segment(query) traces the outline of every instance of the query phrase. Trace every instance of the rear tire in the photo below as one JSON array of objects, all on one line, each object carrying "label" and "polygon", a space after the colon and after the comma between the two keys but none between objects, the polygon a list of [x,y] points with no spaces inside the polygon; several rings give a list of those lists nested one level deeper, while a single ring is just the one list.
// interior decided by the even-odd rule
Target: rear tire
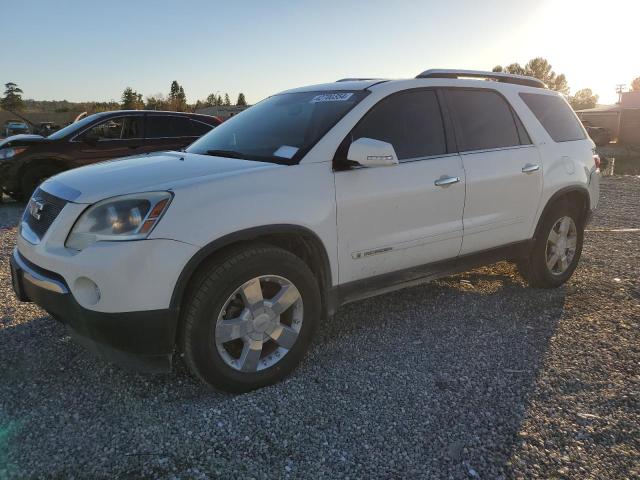
[{"label": "rear tire", "polygon": [[561,205],[546,214],[538,231],[530,256],[517,262],[519,272],[531,287],[538,288],[556,288],[563,284],[571,277],[577,266],[582,250],[584,231],[584,217],[578,208],[568,205]]},{"label": "rear tire", "polygon": [[191,371],[204,382],[216,388],[236,393],[248,391],[275,383],[295,369],[307,350],[320,319],[321,311],[320,291],[314,275],[302,260],[288,251],[268,245],[256,245],[233,249],[216,258],[202,269],[189,288],[184,309],[182,347],[186,362]]},{"label": "rear tire", "polygon": [[42,164],[37,164],[32,166],[27,166],[27,170],[24,173],[20,184],[21,190],[17,199],[27,202],[37,187],[45,180],[63,171],[58,166]]}]

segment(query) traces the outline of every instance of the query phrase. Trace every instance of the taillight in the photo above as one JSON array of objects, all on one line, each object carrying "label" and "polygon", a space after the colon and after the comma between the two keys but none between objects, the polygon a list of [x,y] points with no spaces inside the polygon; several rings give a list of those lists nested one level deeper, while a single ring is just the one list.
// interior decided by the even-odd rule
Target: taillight
[{"label": "taillight", "polygon": [[601,160],[599,156],[599,155],[594,153],[593,156],[594,161],[596,169],[597,170],[599,170],[601,165]]}]

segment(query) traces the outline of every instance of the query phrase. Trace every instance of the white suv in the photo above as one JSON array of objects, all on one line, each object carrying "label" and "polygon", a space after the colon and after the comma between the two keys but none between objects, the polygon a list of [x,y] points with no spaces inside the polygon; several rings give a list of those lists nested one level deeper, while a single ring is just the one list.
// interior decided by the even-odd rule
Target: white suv
[{"label": "white suv", "polygon": [[219,126],[182,152],[164,152],[107,162],[66,172],[44,182],[32,197],[23,216],[12,261],[14,288],[20,300],[35,302],[71,328],[81,342],[112,359],[152,370],[169,369],[174,353],[181,352],[192,371],[211,386],[241,392],[273,383],[291,371],[301,360],[321,319],[333,313],[341,304],[455,272],[506,259],[516,262],[525,279],[534,287],[557,287],[569,279],[580,258],[585,223],[599,200],[599,160],[584,129],[564,99],[534,78],[486,72],[430,70],[408,80],[351,79],[287,91],[270,97]]}]

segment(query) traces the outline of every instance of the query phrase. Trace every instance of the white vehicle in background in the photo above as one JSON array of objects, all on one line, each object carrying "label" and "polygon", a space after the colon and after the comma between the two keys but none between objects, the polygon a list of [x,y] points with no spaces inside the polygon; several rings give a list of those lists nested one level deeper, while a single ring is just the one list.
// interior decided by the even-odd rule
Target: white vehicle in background
[{"label": "white vehicle in background", "polygon": [[168,369],[175,352],[182,353],[192,371],[207,384],[232,391],[246,391],[278,381],[301,361],[320,320],[344,303],[503,259],[515,261],[526,280],[534,287],[554,288],[569,280],[580,258],[585,223],[599,200],[599,160],[582,126],[564,99],[534,78],[486,72],[430,70],[408,80],[351,79],[296,89],[274,95],[225,122],[182,152],[163,152],[79,168],[49,179],[34,193],[23,216],[12,261],[13,285],[20,300],[35,302],[70,327],[79,340],[112,359],[152,370]]}]

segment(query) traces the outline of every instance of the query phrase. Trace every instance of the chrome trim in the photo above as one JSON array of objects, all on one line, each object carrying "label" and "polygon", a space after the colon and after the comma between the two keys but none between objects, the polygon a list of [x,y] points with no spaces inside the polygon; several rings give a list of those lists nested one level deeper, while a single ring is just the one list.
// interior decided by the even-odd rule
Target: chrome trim
[{"label": "chrome trim", "polygon": [[460,182],[460,177],[444,176],[434,181],[434,185],[444,187]]},{"label": "chrome trim", "polygon": [[532,164],[528,163],[522,167],[522,172],[525,173],[532,173],[537,171],[540,170],[540,165],[536,164]]},{"label": "chrome trim", "polygon": [[54,279],[49,278],[37,272],[27,265],[21,258],[17,248],[15,248],[13,254],[14,260],[22,271],[22,279],[38,287],[60,294],[68,294],[69,290],[64,283]]},{"label": "chrome trim", "polygon": [[25,221],[21,221],[20,228],[20,233],[23,238],[29,243],[33,245],[38,245],[41,239],[38,236],[30,227]]},{"label": "chrome trim", "polygon": [[520,149],[527,148],[533,148],[537,147],[533,144],[525,144],[523,145],[517,145],[505,147],[501,147],[486,149],[470,150],[459,152],[460,156],[465,155],[482,153],[489,152]]}]

